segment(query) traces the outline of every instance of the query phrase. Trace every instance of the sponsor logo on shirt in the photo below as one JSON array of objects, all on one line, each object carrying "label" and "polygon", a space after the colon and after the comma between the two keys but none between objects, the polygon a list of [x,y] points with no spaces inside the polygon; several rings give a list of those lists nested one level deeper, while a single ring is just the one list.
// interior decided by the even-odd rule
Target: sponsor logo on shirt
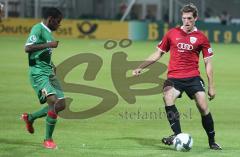
[{"label": "sponsor logo on shirt", "polygon": [[184,43],[178,43],[177,46],[179,50],[193,50],[193,45]]}]

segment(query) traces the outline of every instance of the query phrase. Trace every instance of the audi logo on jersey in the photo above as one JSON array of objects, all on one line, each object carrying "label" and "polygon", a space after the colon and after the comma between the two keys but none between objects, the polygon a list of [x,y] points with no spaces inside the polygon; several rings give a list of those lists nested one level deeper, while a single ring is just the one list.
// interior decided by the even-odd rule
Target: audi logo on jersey
[{"label": "audi logo on jersey", "polygon": [[177,45],[178,49],[183,50],[193,50],[193,45],[184,43],[178,43]]}]

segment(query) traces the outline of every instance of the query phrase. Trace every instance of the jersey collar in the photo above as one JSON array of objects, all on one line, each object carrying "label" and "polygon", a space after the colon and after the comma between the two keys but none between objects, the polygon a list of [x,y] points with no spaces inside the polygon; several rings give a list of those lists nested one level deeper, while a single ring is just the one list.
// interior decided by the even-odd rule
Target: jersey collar
[{"label": "jersey collar", "polygon": [[51,31],[42,21],[41,24],[47,31],[51,33]]},{"label": "jersey collar", "polygon": [[[197,27],[194,26],[193,30],[192,31],[187,33],[188,34],[194,32],[198,30]],[[180,28],[183,32],[183,26],[182,26]],[[186,33],[186,32],[185,31],[185,33]]]}]

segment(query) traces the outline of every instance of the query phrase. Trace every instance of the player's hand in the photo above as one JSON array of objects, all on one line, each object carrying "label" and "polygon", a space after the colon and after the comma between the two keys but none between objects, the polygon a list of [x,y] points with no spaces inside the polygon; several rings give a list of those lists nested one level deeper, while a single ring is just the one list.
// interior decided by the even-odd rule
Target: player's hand
[{"label": "player's hand", "polygon": [[133,70],[132,75],[137,76],[139,76],[141,74],[142,70],[141,68],[136,68],[138,69]]},{"label": "player's hand", "polygon": [[213,87],[209,87],[208,89],[208,93],[209,99],[210,101],[214,99],[216,94],[214,88]]},{"label": "player's hand", "polygon": [[46,43],[48,44],[49,48],[57,48],[58,46],[59,41],[54,41]]}]

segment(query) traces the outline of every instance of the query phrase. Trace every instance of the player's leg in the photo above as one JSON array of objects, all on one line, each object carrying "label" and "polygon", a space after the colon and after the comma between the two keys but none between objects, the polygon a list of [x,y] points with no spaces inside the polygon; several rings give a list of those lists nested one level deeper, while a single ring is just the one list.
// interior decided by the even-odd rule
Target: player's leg
[{"label": "player's leg", "polygon": [[53,76],[49,78],[50,87],[49,85],[48,88],[45,89],[48,91],[45,91],[50,93],[45,93],[47,97],[47,103],[49,106],[49,107],[46,119],[46,135],[44,143],[44,147],[52,149],[56,148],[56,144],[53,142],[52,137],[57,120],[57,116],[59,112],[65,109],[65,102],[64,95],[62,91],[59,83],[55,76]]},{"label": "player's leg", "polygon": [[202,125],[206,132],[208,136],[209,145],[211,149],[219,150],[222,149],[215,141],[215,137],[214,122],[211,114],[209,110],[206,98],[206,95],[204,91],[199,91],[194,94],[195,98],[196,104],[201,115],[202,121]]},{"label": "player's leg", "polygon": [[42,107],[40,110],[39,110],[33,113],[29,114],[29,118],[28,119],[32,122],[34,122],[36,119],[44,117],[47,115],[48,109],[50,107],[47,106]]},{"label": "player's leg", "polygon": [[[41,109],[33,113],[23,113],[21,117],[24,121],[26,124],[26,128],[29,133],[34,133],[34,129],[33,124],[36,119],[41,118],[46,116],[48,111],[48,105],[41,108]],[[42,93],[44,92],[43,90],[45,82],[46,81],[41,81],[44,79],[41,79],[39,80],[31,76],[30,77],[30,82],[32,86],[38,97],[40,104],[42,104],[46,103],[47,99],[45,95]]]},{"label": "player's leg", "polygon": [[57,115],[60,111],[64,110],[65,106],[65,99],[58,99],[56,95],[50,95],[48,96],[47,97],[47,102],[49,106],[49,108],[46,119],[46,135],[44,145],[47,148],[56,148],[56,144],[53,142],[52,137],[55,127],[55,126],[57,122]]},{"label": "player's leg", "polygon": [[48,106],[44,106],[46,107],[43,107],[39,110],[33,113],[24,113],[22,114],[22,118],[25,122],[26,123],[26,127],[29,133],[33,134],[34,133],[34,129],[33,124],[36,119],[41,118],[46,116],[48,111]]},{"label": "player's leg", "polygon": [[172,129],[175,135],[181,133],[181,130],[179,118],[179,113],[175,105],[175,102],[179,95],[180,95],[180,91],[177,90],[173,87],[172,87],[169,86],[164,88],[164,97],[163,97],[165,104],[165,108],[167,116],[167,118]]},{"label": "player's leg", "polygon": [[64,110],[65,106],[65,99],[58,99],[56,95],[54,94],[52,95],[48,95],[47,98],[47,102],[49,106],[48,113],[47,111],[46,124],[46,136],[43,144],[45,148],[54,149],[57,147],[52,138],[56,123],[57,123],[57,116],[60,111]]},{"label": "player's leg", "polygon": [[[44,117],[47,115],[48,109],[49,108],[47,104],[46,106],[44,106],[39,110],[33,113],[28,114],[28,120],[33,123],[36,119]],[[36,91],[38,91],[38,96],[40,104],[42,104],[46,103],[47,99],[45,95],[42,93],[44,92],[41,88],[40,91],[37,87]]]},{"label": "player's leg", "polygon": [[172,81],[171,83],[168,79],[165,83],[164,87],[163,92],[164,97],[163,97],[165,104],[165,108],[167,116],[167,118],[171,127],[171,128],[174,133],[175,134],[168,137],[163,138],[162,141],[164,144],[171,145],[174,138],[177,134],[181,133],[181,129],[179,117],[179,113],[175,105],[175,102],[178,97],[182,93],[174,87],[173,86]]},{"label": "player's leg", "polygon": [[203,128],[204,128],[208,136],[209,141],[209,145],[211,149],[221,149],[221,147],[217,144],[215,142],[215,138],[214,123],[213,119],[208,107],[205,91],[204,81],[200,78],[202,77],[193,77],[188,80],[188,85],[185,90],[186,93],[190,98],[195,100],[196,102],[197,107],[201,115]]}]

